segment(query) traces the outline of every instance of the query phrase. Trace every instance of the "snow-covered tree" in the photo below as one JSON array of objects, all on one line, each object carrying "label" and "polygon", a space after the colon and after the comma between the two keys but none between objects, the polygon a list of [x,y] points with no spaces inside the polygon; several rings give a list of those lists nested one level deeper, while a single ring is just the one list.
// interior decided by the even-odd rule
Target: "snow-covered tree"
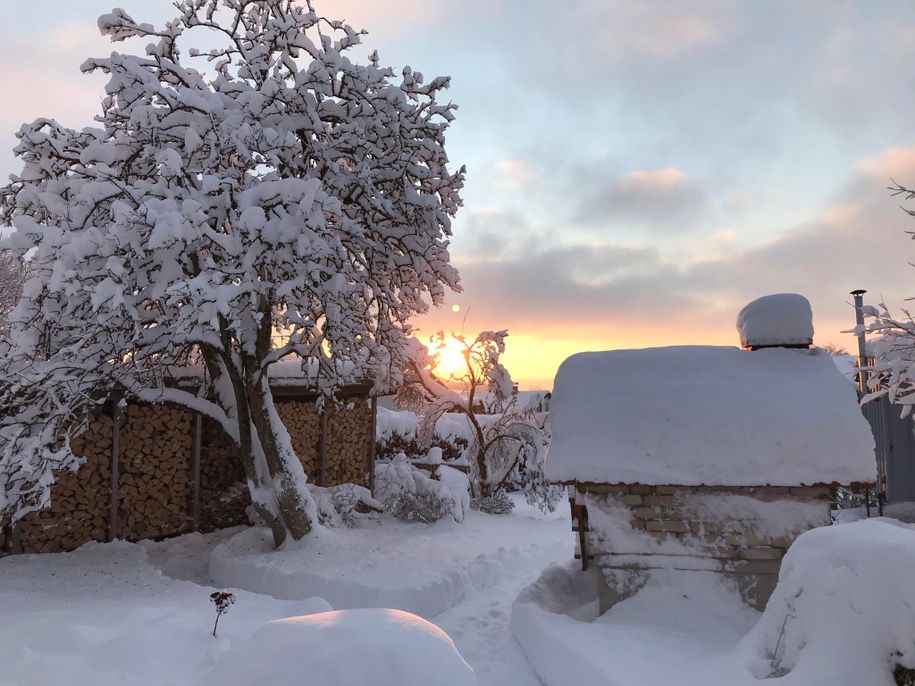
[{"label": "snow-covered tree", "polygon": [[[462,334],[438,332],[426,347],[414,339],[412,355],[401,393],[411,397],[422,396],[425,402],[419,432],[422,437],[432,437],[437,420],[447,412],[458,413],[466,417],[471,430],[471,484],[474,496],[479,500],[489,498],[505,486],[509,478],[520,473],[522,485],[529,500],[551,510],[553,502],[549,484],[542,478],[546,436],[529,409],[519,405],[510,374],[500,360],[508,331],[483,331],[473,339]],[[479,399],[483,391],[489,392],[489,402],[500,409],[497,414],[481,415]]]},{"label": "snow-covered tree", "polygon": [[[120,9],[99,18],[100,31],[114,42],[137,38],[147,41],[145,55],[118,54],[87,61],[81,69],[110,77],[96,127],[73,130],[47,118],[22,126],[15,152],[24,167],[0,195],[0,221],[17,229],[5,244],[19,256],[32,249],[31,274],[11,319],[11,348],[4,356],[0,387],[0,512],[16,518],[47,505],[54,470],[79,467],[68,443],[88,413],[114,394],[143,401],[176,403],[215,419],[239,446],[256,511],[273,530],[276,543],[305,535],[317,520],[302,467],[275,410],[268,383],[268,368],[282,358],[299,357],[307,374],[328,396],[340,384],[371,378],[379,387],[397,383],[405,363],[410,318],[460,285],[447,251],[451,220],[459,206],[464,170],[449,171],[443,138],[456,106],[437,101],[449,78],[426,79],[406,67],[399,78],[372,53],[364,65],[355,58],[363,33],[317,14],[309,0],[179,0],[177,17],[160,29],[134,20]],[[200,363],[200,389],[175,383],[175,369]],[[185,45],[219,45],[201,52]]]},{"label": "snow-covered tree", "polygon": [[3,249],[0,253],[0,335],[7,334],[9,327],[9,316],[21,295],[23,283],[27,272],[27,267],[21,258]]},{"label": "snow-covered tree", "polygon": [[[864,333],[879,335],[873,365],[865,369],[868,376],[868,393],[863,399],[863,403],[887,394],[892,403],[899,405],[903,416],[911,415],[915,401],[915,319],[909,309],[901,309],[901,316],[892,313],[884,302],[880,302],[879,307],[864,305],[863,312],[865,318]],[[889,191],[908,200],[915,200],[915,191],[894,182]],[[909,215],[915,217],[915,210],[903,208]],[[861,327],[857,327],[848,333],[859,334]]]}]

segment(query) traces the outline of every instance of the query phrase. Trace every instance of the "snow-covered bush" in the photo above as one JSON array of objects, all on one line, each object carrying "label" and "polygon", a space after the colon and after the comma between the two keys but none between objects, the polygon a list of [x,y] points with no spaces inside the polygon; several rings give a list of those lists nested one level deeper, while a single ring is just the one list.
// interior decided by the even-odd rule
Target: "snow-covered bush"
[{"label": "snow-covered bush", "polygon": [[426,620],[407,612],[385,609],[357,609],[327,612],[273,621],[260,628],[250,639],[231,647],[218,658],[215,666],[202,682],[204,686],[250,686],[254,684],[269,684],[273,686],[333,685],[410,686],[474,686],[478,683],[472,669],[463,659],[446,633]]},{"label": "snow-covered bush", "polygon": [[367,510],[382,511],[383,505],[373,497],[371,492],[365,487],[350,483],[327,487],[321,487],[309,485],[310,492],[315,502],[319,523],[329,527],[342,526],[351,527],[355,525],[355,514],[360,506]]},{"label": "snow-covered bush", "polygon": [[479,497],[471,499],[471,508],[488,514],[497,515],[509,514],[514,508],[514,503],[504,490],[499,490],[488,496]]},{"label": "snow-covered bush", "polygon": [[757,678],[780,676],[777,683],[786,686],[817,684],[892,684],[892,674],[898,664],[905,670],[915,668],[915,586],[910,582],[915,565],[915,529],[889,519],[871,519],[853,523],[817,528],[803,534],[792,545],[782,562],[778,584],[758,624],[744,640],[743,648],[749,652],[750,666]]},{"label": "snow-covered bush", "polygon": [[463,521],[465,512],[466,482],[463,486],[465,490],[461,493],[462,486],[449,476],[448,480],[436,480],[429,476],[427,472],[412,465],[404,454],[400,454],[388,463],[377,463],[375,474],[375,496],[381,503],[387,513],[406,521],[417,521],[429,523],[448,516],[459,522]]},{"label": "snow-covered bush", "polygon": [[[84,62],[83,71],[105,73],[109,79],[95,127],[75,130],[43,117],[21,127],[15,152],[24,167],[0,193],[0,224],[16,227],[6,245],[18,258],[30,253],[30,275],[11,318],[10,346],[0,368],[0,509],[16,518],[47,506],[55,471],[80,466],[67,444],[87,415],[114,394],[154,403],[170,402],[210,417],[239,446],[254,509],[271,527],[276,542],[306,535],[318,516],[302,467],[276,411],[268,381],[271,366],[291,357],[327,396],[338,386],[371,378],[379,388],[396,387],[407,361],[408,320],[460,285],[447,253],[452,219],[460,205],[464,171],[449,172],[444,137],[456,107],[435,100],[449,85],[448,77],[429,79],[407,67],[396,74],[371,53],[366,64],[358,61],[363,32],[315,13],[310,0],[177,0],[177,17],[161,28],[134,20],[119,8],[99,18],[99,30],[115,42],[137,37],[147,43],[143,56],[118,53]],[[198,364],[197,389],[175,384],[176,369]],[[217,36],[221,45],[202,52],[182,44],[200,37],[208,47]]]}]

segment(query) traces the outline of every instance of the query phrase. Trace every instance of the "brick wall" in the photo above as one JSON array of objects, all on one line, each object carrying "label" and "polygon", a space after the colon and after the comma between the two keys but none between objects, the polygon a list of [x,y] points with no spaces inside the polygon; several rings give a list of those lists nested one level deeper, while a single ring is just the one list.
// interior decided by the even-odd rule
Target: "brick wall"
[{"label": "brick wall", "polygon": [[646,486],[635,485],[580,487],[575,500],[587,506],[590,530],[587,541],[596,564],[602,571],[602,611],[640,587],[651,570],[665,569],[721,572],[734,580],[750,604],[763,607],[775,584],[782,557],[795,538],[808,529],[830,523],[831,490],[827,487],[707,487]]}]

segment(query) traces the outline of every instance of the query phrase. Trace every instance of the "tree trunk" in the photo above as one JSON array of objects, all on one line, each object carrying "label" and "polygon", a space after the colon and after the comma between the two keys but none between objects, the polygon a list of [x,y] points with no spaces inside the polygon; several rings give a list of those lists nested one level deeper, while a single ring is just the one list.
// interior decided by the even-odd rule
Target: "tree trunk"
[{"label": "tree trunk", "polygon": [[[260,449],[275,496],[277,522],[270,525],[274,532],[275,545],[279,546],[287,534],[297,541],[309,533],[316,518],[316,508],[306,485],[306,476],[301,463],[295,454],[289,436],[276,411],[266,378],[262,377],[261,382],[248,382],[246,388],[255,443]],[[282,524],[283,534],[279,533],[277,524]]]},{"label": "tree trunk", "polygon": [[475,433],[477,445],[476,456],[476,467],[479,479],[479,488],[471,490],[479,490],[474,495],[477,497],[488,497],[491,493],[486,455],[486,444],[481,426],[472,410],[465,410],[465,413]]}]

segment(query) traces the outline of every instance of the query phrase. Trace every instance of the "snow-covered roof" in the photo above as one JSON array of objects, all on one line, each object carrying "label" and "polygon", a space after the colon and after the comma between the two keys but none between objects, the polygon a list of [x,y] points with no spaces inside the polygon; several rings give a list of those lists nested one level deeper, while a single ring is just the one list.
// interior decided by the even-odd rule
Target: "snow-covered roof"
[{"label": "snow-covered roof", "polygon": [[554,481],[667,485],[728,485],[732,486],[838,484],[874,482],[876,466],[873,435],[858,406],[856,393],[825,351],[776,348],[749,351],[731,347],[687,346],[583,353],[568,358],[557,372],[551,409],[552,441],[546,463],[547,477]]},{"label": "snow-covered roof", "polygon": [[[268,379],[272,388],[292,386],[313,386],[317,390],[319,377],[319,368],[317,360],[310,360],[303,366],[301,359],[284,359],[271,364],[268,368]],[[203,365],[173,366],[169,371],[170,376],[180,382],[199,380],[204,377],[206,371]],[[341,375],[352,377],[355,369],[354,364],[346,363],[339,367]]]},{"label": "snow-covered roof", "polygon": [[782,293],[764,296],[751,302],[742,309],[738,316],[737,325],[742,347],[790,345],[808,345],[812,343],[814,332],[811,307],[807,299],[802,295],[791,293]]}]

